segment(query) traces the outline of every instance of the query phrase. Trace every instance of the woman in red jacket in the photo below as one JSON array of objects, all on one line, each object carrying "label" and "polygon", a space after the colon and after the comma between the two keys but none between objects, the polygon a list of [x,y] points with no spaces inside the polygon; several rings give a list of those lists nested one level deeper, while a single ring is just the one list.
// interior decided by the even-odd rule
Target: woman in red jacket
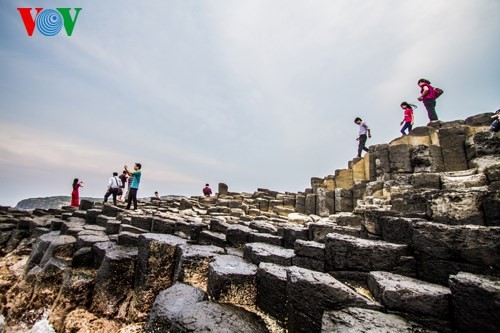
[{"label": "woman in red jacket", "polygon": [[429,119],[431,121],[439,120],[437,114],[435,110],[436,102],[436,94],[433,87],[431,85],[430,81],[423,79],[418,80],[418,85],[421,89],[420,91],[421,95],[418,98],[419,101],[422,101],[427,110]]}]

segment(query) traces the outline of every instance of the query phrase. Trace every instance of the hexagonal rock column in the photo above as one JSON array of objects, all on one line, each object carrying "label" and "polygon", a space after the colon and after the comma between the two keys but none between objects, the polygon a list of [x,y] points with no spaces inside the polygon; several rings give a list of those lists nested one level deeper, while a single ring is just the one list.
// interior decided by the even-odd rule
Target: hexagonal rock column
[{"label": "hexagonal rock column", "polygon": [[40,263],[43,257],[45,252],[49,246],[51,242],[55,240],[59,236],[60,232],[58,231],[54,231],[49,233],[48,233],[41,236],[37,239],[26,264],[25,271],[26,273],[32,268]]},{"label": "hexagonal rock column", "polygon": [[120,305],[126,298],[128,293],[132,288],[134,281],[135,269],[138,252],[136,248],[132,248],[119,246],[113,246],[106,249],[106,253],[103,261],[97,273],[92,305],[93,310],[108,316],[113,316],[117,312]]},{"label": "hexagonal rock column", "polygon": [[230,332],[253,333],[266,333],[268,332],[263,321],[254,314],[248,312],[240,308],[227,304],[220,304],[206,301],[207,295],[201,290],[185,284],[177,283],[175,285],[163,291],[157,296],[149,316],[149,320],[146,328],[146,332]]},{"label": "hexagonal rock column", "polygon": [[374,270],[381,270],[390,271],[398,266],[400,257],[406,256],[409,248],[405,245],[388,243],[387,242],[362,239],[345,235],[332,233],[327,235],[326,240],[326,270],[342,270],[363,271],[368,272]]},{"label": "hexagonal rock column", "polygon": [[299,239],[304,240],[308,240],[309,235],[309,231],[308,228],[306,228],[294,225],[284,225],[282,229],[281,230],[281,235],[283,239],[283,246],[286,248],[293,249],[294,247],[295,241]]},{"label": "hexagonal rock column", "polygon": [[333,309],[350,306],[370,307],[379,308],[380,306],[361,295],[357,293],[328,274],[313,271],[293,266],[287,270],[287,286],[288,312],[288,329],[290,333],[301,332],[308,332],[312,333],[321,332],[321,318],[324,311],[328,309]]},{"label": "hexagonal rock column", "polygon": [[344,309],[335,311],[325,311],[322,320],[322,333],[331,333],[384,332],[412,332],[431,333],[436,331],[427,330],[415,323],[404,319],[396,315],[384,313],[368,309],[352,307],[349,307]]},{"label": "hexagonal rock column", "polygon": [[76,250],[76,238],[72,236],[62,235],[58,235],[55,239],[51,241],[40,262],[40,266],[42,266],[52,258],[60,259],[64,261],[68,264],[70,264],[74,253]]},{"label": "hexagonal rock column", "polygon": [[223,248],[209,245],[182,245],[178,247],[177,263],[174,275],[174,281],[184,282],[203,290],[207,290],[208,272],[208,266],[215,256],[224,254],[225,252]]},{"label": "hexagonal rock column", "polygon": [[293,265],[317,271],[323,272],[325,269],[325,244],[320,243],[312,241],[297,240],[295,243],[295,247],[294,251],[296,256],[292,260]]},{"label": "hexagonal rock column", "polygon": [[419,222],[414,225],[413,236],[412,240],[416,255],[419,278],[438,284],[447,285],[449,275],[456,274],[461,271],[466,271],[477,274],[491,275],[500,274],[500,262],[498,258],[500,247],[500,228],[496,227],[466,226],[451,226],[442,224],[423,222]]},{"label": "hexagonal rock column", "polygon": [[256,294],[256,278],[257,266],[253,264],[245,262],[243,258],[231,255],[222,255],[215,258],[213,262],[209,264],[208,283],[208,291],[209,295],[219,302],[226,303],[230,303],[244,305],[250,305],[255,304]]},{"label": "hexagonal rock column", "polygon": [[408,318],[425,326],[440,331],[444,331],[451,330],[450,321],[450,306],[451,292],[449,288],[400,275],[379,271],[372,271],[368,277],[368,286],[373,296],[389,310],[407,313]]},{"label": "hexagonal rock column", "polygon": [[149,311],[153,303],[156,296],[160,291],[169,287],[173,284],[173,278],[175,266],[177,250],[178,246],[187,244],[187,241],[178,237],[171,235],[148,233],[139,236],[138,241],[138,248],[137,269],[135,277],[135,307],[138,311],[143,312]]},{"label": "hexagonal rock column", "polygon": [[226,246],[226,235],[221,233],[205,230],[200,233],[199,238],[199,243],[203,245],[213,245],[219,247],[225,248]]},{"label": "hexagonal rock column", "polygon": [[287,308],[286,287],[287,275],[285,267],[269,263],[261,262],[258,268],[257,275],[257,299],[256,303],[258,307],[275,318],[282,323],[285,324],[287,319]]},{"label": "hexagonal rock column", "polygon": [[226,241],[231,245],[236,247],[240,247],[249,242],[249,237],[252,232],[253,234],[253,229],[250,228],[242,225],[232,225],[226,229]]},{"label": "hexagonal rock column", "polygon": [[295,256],[294,250],[289,249],[285,249],[279,246],[272,245],[263,243],[250,243],[245,245],[244,250],[244,259],[245,259],[257,265],[261,262],[267,262],[277,264],[283,266],[292,266],[292,260]]},{"label": "hexagonal rock column", "polygon": [[470,273],[461,272],[456,275],[450,276],[449,282],[452,294],[452,301],[454,310],[455,324],[459,332],[482,332],[489,333],[498,332],[500,325],[500,279],[497,277],[491,277],[475,275]]}]

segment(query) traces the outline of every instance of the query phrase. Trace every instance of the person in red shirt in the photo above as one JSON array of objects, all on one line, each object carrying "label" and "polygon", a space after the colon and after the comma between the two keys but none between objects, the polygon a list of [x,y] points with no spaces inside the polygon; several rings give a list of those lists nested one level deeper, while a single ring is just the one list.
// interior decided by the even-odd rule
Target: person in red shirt
[{"label": "person in red shirt", "polygon": [[404,111],[404,117],[400,124],[402,126],[404,122],[404,126],[400,131],[404,137],[407,133],[405,132],[408,128],[408,135],[412,128],[412,127],[414,123],[414,116],[412,106],[416,108],[417,107],[406,102],[401,102],[401,107]]},{"label": "person in red shirt", "polygon": [[212,194],[212,191],[210,187],[209,188],[209,184],[206,184],[204,189],[203,187],[203,194],[208,197]]},{"label": "person in red shirt", "polygon": [[420,87],[420,91],[421,95],[418,98],[418,100],[423,102],[423,103],[426,108],[428,115],[430,121],[438,120],[438,116],[435,110],[436,104],[436,94],[433,87],[431,85],[430,81],[421,78],[418,82],[418,86]]}]

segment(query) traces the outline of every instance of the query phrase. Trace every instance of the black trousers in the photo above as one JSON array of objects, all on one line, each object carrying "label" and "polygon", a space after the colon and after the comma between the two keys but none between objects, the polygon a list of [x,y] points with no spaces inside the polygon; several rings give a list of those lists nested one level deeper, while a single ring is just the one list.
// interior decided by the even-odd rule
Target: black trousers
[{"label": "black trousers", "polygon": [[130,188],[129,191],[128,201],[127,205],[127,209],[130,209],[130,207],[133,200],[134,207],[134,210],[137,209],[137,193],[138,189],[136,188]]},{"label": "black trousers", "polygon": [[367,152],[370,150],[365,146],[367,139],[367,135],[365,134],[363,134],[359,136],[358,152],[357,156],[360,157],[363,150]]},{"label": "black trousers", "polygon": [[436,111],[435,112],[436,100],[434,99],[427,99],[423,101],[424,105],[426,108],[428,114],[429,120],[430,121],[438,120],[438,117]]},{"label": "black trousers", "polygon": [[113,202],[115,206],[117,204],[116,200],[118,192],[118,188],[109,188],[104,197],[104,202],[108,202],[107,201],[110,195],[113,195]]}]

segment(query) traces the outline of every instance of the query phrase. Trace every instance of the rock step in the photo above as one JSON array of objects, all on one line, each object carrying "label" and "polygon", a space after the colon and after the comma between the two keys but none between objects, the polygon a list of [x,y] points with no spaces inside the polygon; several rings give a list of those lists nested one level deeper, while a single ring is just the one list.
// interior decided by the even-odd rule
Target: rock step
[{"label": "rock step", "polygon": [[177,283],[175,285],[159,293],[155,300],[146,328],[146,332],[165,332],[173,330],[181,332],[231,332],[254,333],[264,333],[268,332],[263,321],[255,315],[240,308],[227,304],[220,304],[207,301],[207,294],[201,290],[185,284]]},{"label": "rock step", "polygon": [[371,293],[375,298],[379,302],[389,310],[404,314],[403,316],[426,327],[442,332],[452,332],[450,319],[451,311],[450,306],[451,296],[451,292],[449,288],[408,277],[387,272],[377,271],[369,272],[368,279],[368,286]]},{"label": "rock step", "polygon": [[389,314],[369,309],[354,307],[349,307],[339,310],[325,311],[322,318],[322,324],[321,333],[347,333],[370,332],[408,332],[435,333],[435,331],[429,330],[415,323],[393,314]]}]

